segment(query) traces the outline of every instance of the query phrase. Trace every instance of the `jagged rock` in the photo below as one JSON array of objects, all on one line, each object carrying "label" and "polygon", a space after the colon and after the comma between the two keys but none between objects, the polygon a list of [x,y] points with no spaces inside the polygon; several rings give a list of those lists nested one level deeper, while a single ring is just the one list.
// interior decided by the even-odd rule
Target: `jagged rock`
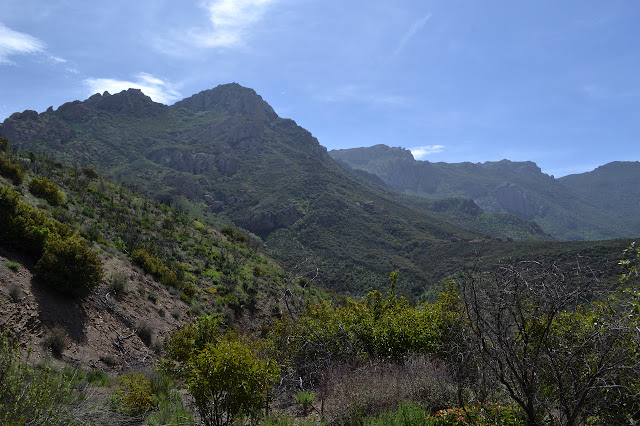
[{"label": "jagged rock", "polygon": [[172,175],[166,176],[164,180],[167,185],[171,186],[176,189],[178,195],[182,195],[190,199],[201,199],[203,196],[203,189],[190,177],[183,174],[179,174],[177,175]]},{"label": "jagged rock", "polygon": [[91,114],[91,110],[85,105],[80,101],[74,101],[63,104],[59,107],[57,111],[61,115],[63,119],[70,121],[78,121],[85,118]]},{"label": "jagged rock", "polygon": [[303,213],[298,209],[296,205],[291,205],[277,212],[263,211],[254,213],[240,222],[241,225],[252,232],[259,234],[269,233],[279,228],[293,225],[297,220],[303,217]]},{"label": "jagged rock", "polygon": [[220,201],[213,201],[209,206],[209,210],[214,213],[217,212],[221,211],[223,207],[223,203]]}]

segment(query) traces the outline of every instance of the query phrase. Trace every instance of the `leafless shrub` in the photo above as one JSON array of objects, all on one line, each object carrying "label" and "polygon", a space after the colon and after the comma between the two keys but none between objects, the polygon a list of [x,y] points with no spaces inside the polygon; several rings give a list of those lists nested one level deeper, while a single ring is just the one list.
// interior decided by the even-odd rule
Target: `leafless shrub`
[{"label": "leafless shrub", "polygon": [[326,419],[332,424],[357,424],[359,420],[366,416],[374,416],[386,411],[395,410],[402,402],[410,400],[434,411],[451,406],[455,400],[455,388],[448,372],[443,366],[423,355],[410,357],[403,365],[387,361],[375,360],[367,361],[359,365],[349,364],[334,365],[325,372],[320,388],[316,392]]}]

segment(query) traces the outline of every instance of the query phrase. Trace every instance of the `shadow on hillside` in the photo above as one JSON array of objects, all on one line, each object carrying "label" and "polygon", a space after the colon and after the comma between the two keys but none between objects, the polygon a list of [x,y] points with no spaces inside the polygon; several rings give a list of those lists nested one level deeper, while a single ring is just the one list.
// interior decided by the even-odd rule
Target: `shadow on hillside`
[{"label": "shadow on hillside", "polygon": [[49,328],[60,327],[65,330],[69,338],[74,342],[78,343],[86,341],[86,336],[85,329],[87,321],[87,315],[82,305],[77,301],[49,289],[33,277],[31,281],[31,290],[38,306],[39,318],[41,323]]}]

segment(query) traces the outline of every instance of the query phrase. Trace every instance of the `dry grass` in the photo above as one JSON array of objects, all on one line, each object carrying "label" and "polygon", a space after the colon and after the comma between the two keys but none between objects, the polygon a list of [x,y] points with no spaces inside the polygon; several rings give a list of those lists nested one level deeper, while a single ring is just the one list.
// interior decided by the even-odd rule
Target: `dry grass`
[{"label": "dry grass", "polygon": [[404,402],[409,400],[419,404],[431,412],[455,405],[455,387],[449,374],[443,366],[425,356],[412,356],[402,365],[388,361],[370,360],[358,365],[346,364],[335,365],[326,371],[320,387],[316,392],[316,407],[322,410],[325,418],[331,424],[357,424],[364,416],[375,416],[387,411],[395,410]]}]

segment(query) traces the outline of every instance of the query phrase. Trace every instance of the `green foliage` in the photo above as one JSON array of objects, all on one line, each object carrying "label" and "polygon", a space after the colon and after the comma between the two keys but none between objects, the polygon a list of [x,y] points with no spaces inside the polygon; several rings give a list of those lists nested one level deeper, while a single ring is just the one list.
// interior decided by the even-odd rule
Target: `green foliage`
[{"label": "green foliage", "polygon": [[101,370],[97,369],[93,369],[88,371],[86,377],[88,384],[99,386],[106,386],[110,383],[110,379],[108,375]]},{"label": "green foliage", "polygon": [[245,243],[249,241],[248,237],[247,237],[234,228],[229,226],[228,226],[221,228],[220,232],[224,235],[231,241],[240,242]]},{"label": "green foliage", "polygon": [[260,345],[229,332],[224,335],[220,329],[220,320],[214,316],[201,316],[194,322],[188,324],[174,334],[168,343],[166,351],[167,359],[163,364],[166,370],[183,379],[187,384],[188,389],[205,424],[210,425],[230,424],[239,415],[257,416],[266,403],[270,388],[278,377],[279,369],[274,360],[263,357]]},{"label": "green foliage", "polygon": [[358,302],[345,298],[342,306],[335,306],[326,301],[308,306],[296,318],[285,317],[275,321],[270,336],[281,356],[296,375],[305,377],[314,382],[318,379],[313,377],[318,368],[330,361],[344,361],[368,358],[378,358],[402,361],[411,354],[436,354],[440,350],[445,329],[445,324],[441,310],[437,307],[426,305],[417,307],[411,305],[403,298],[397,298],[394,289],[398,274],[395,270],[391,275],[391,288],[385,295],[375,290]]},{"label": "green foliage", "polygon": [[1,333],[0,338],[0,424],[7,425],[46,424],[76,424],[70,411],[77,401],[78,397],[73,391],[73,372],[59,372],[47,366],[35,368],[22,359],[18,345],[10,339],[6,333]]},{"label": "green foliage", "polygon": [[45,177],[41,179],[35,178],[30,180],[28,187],[30,192],[37,197],[45,199],[50,204],[53,206],[61,206],[65,201],[65,197],[61,190],[47,178]]},{"label": "green foliage", "polygon": [[86,168],[82,168],[82,173],[87,177],[91,179],[97,179],[99,178],[99,174],[93,168],[89,167],[84,167]]},{"label": "green foliage", "polygon": [[44,253],[36,265],[37,276],[50,287],[74,297],[84,297],[90,294],[91,290],[102,282],[103,272],[101,261],[95,252],[91,251],[86,242],[78,237],[63,239],[49,239],[46,244]]},{"label": "green foliage", "polygon": [[146,413],[153,407],[154,403],[151,388],[151,384],[147,378],[143,375],[135,372],[130,372],[120,377],[118,387],[113,396],[113,402],[118,409],[128,414],[138,415]]},{"label": "green foliage", "polygon": [[161,281],[159,282],[164,285],[178,288],[181,284],[176,273],[163,264],[162,260],[157,256],[152,255],[143,248],[140,248],[132,252],[131,256],[133,261],[143,268],[144,271],[150,274]]},{"label": "green foliage", "polygon": [[493,403],[484,403],[486,404],[467,405],[463,407],[441,410],[432,415],[427,415],[422,422],[417,424],[423,424],[426,426],[485,426],[511,426],[526,425],[525,418],[519,408],[514,406],[504,406]]},{"label": "green foliage", "polygon": [[620,281],[621,283],[625,283],[632,278],[637,278],[639,273],[638,270],[640,263],[640,246],[637,246],[635,242],[632,242],[629,247],[624,250],[624,254],[626,258],[620,261],[619,263],[625,270],[621,276]]},{"label": "green foliage", "polygon": [[375,418],[367,418],[363,419],[362,424],[364,426],[399,426],[428,425],[425,409],[412,403],[403,403],[398,409],[397,411],[384,413]]},{"label": "green foliage", "polygon": [[262,360],[257,356],[249,345],[236,338],[226,336],[216,344],[209,344],[189,360],[188,390],[195,400],[195,404],[201,417],[206,425],[223,425],[230,424],[240,414],[256,417],[265,406],[269,395],[269,390],[278,378],[279,368],[273,360]]},{"label": "green foliage", "polygon": [[294,399],[295,403],[300,406],[302,410],[305,414],[309,412],[313,405],[315,399],[315,395],[313,393],[306,391],[301,391],[295,394]]},{"label": "green foliage", "polygon": [[24,173],[20,165],[12,161],[4,154],[0,154],[0,175],[12,181],[13,185],[20,185],[23,181],[24,177]]},{"label": "green foliage", "polygon": [[62,238],[69,238],[73,233],[69,226],[47,216],[45,212],[29,205],[20,200],[20,194],[7,186],[0,185],[0,235],[2,243],[15,246],[39,256],[41,255],[44,249],[45,243],[50,236],[56,236]]},{"label": "green foliage", "polygon": [[15,272],[16,272],[20,269],[22,265],[20,263],[16,262],[6,262],[5,265],[8,268]]}]

